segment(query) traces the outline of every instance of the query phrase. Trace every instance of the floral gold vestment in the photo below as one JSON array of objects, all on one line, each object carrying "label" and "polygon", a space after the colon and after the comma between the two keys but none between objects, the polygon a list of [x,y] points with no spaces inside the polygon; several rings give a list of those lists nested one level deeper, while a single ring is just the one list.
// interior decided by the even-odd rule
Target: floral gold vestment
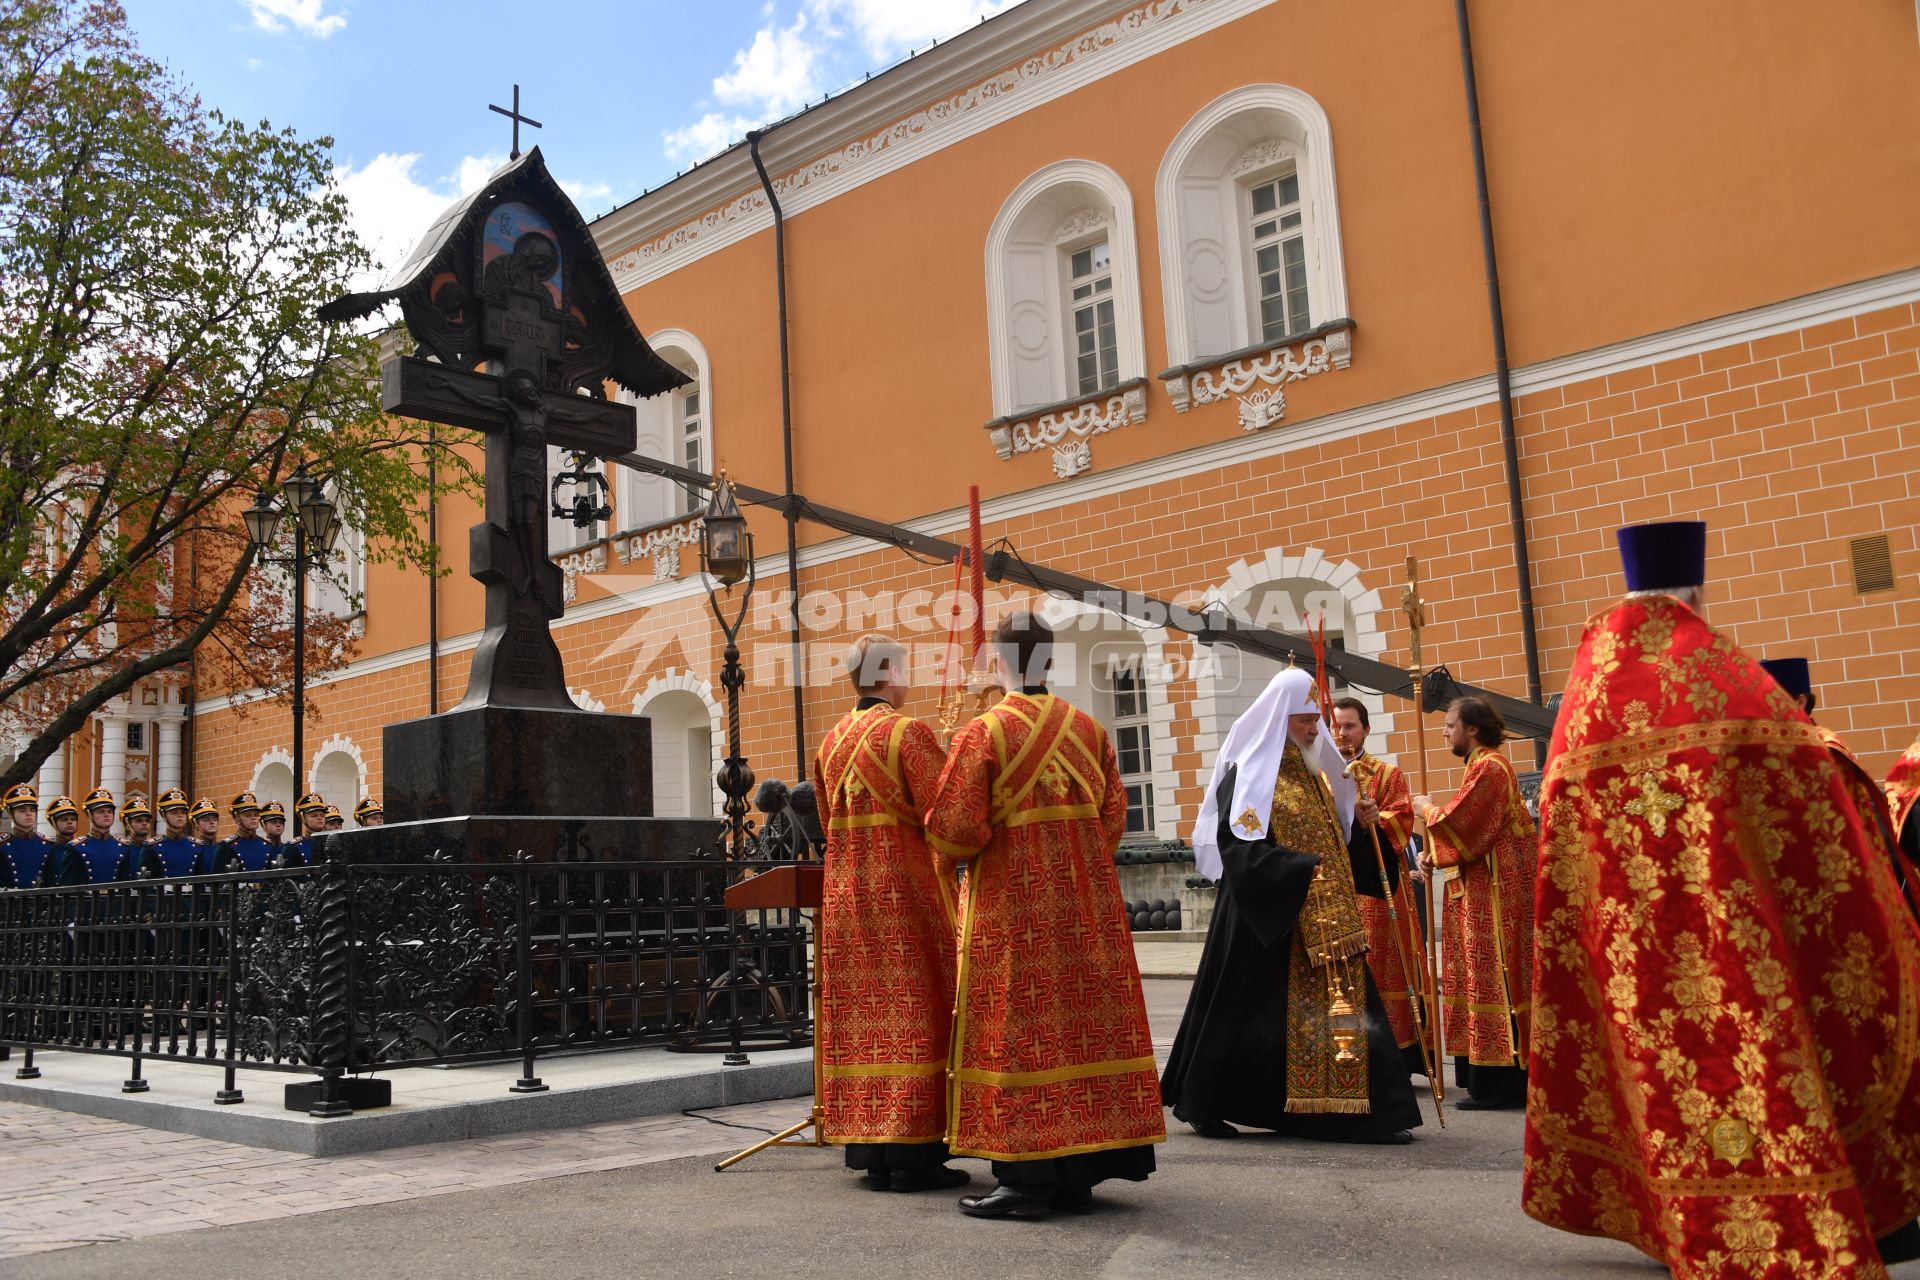
[{"label": "floral gold vestment", "polygon": [[934,1142],[945,1137],[947,1081],[955,974],[952,895],[923,839],[920,814],[934,790],[945,758],[929,726],[880,706],[848,713],[827,735],[814,764],[815,787],[827,835],[820,963],[823,1137],[834,1144]]},{"label": "floral gold vestment", "polygon": [[1442,934],[1445,1052],[1481,1066],[1525,1067],[1530,1022],[1534,948],[1534,881],[1538,855],[1536,829],[1519,790],[1513,767],[1501,751],[1478,746],[1470,755],[1462,787],[1446,806],[1432,806],[1425,817],[1435,867],[1456,869],[1445,881]]},{"label": "floral gold vestment", "polygon": [[[1377,829],[1383,861],[1400,869],[1391,916],[1386,900],[1363,896],[1357,901],[1368,941],[1368,962],[1399,1048],[1407,1048],[1417,1044],[1417,1025],[1409,994],[1410,984],[1417,993],[1422,986],[1422,946],[1417,909],[1403,855],[1412,834],[1412,809],[1409,785],[1403,770],[1362,752],[1352,772],[1362,794],[1377,803],[1381,817]],[[1391,928],[1396,919],[1401,937],[1397,943]]]},{"label": "floral gold vestment", "polygon": [[948,1139],[953,1154],[1007,1161],[1037,1160],[1156,1143],[1166,1137],[1156,1067],[1133,943],[1113,855],[1125,825],[1126,798],[1111,744],[1099,724],[1057,696],[1015,693],[959,730],[926,816],[929,841],[944,859],[968,865],[960,910],[960,959]]},{"label": "floral gold vestment", "polygon": [[1319,857],[1288,947],[1288,1008],[1285,1111],[1295,1114],[1370,1114],[1369,1049],[1364,1035],[1349,1036],[1344,1055],[1335,1034],[1333,1007],[1336,988],[1353,1010],[1365,1010],[1363,958],[1368,942],[1345,842],[1327,782],[1294,742],[1287,743],[1277,777],[1267,836],[1280,847]]},{"label": "floral gold vestment", "polygon": [[1669,1266],[1677,1278],[1884,1276],[1874,1240],[1913,1220],[1920,1201],[1920,936],[1821,736],[1756,663],[1677,599],[1652,596],[1629,599],[1589,622],[1569,678],[1543,791],[1537,969],[1523,1196],[1526,1213],[1554,1227],[1624,1240]]}]

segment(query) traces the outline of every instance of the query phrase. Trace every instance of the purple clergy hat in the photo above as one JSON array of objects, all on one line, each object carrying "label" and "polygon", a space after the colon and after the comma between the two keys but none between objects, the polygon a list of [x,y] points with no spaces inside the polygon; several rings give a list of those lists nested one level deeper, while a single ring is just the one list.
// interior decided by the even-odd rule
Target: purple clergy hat
[{"label": "purple clergy hat", "polygon": [[1792,657],[1764,660],[1759,663],[1791,698],[1811,695],[1810,666],[1807,658]]},{"label": "purple clergy hat", "polygon": [[1616,531],[1628,591],[1658,590],[1702,585],[1705,580],[1706,523],[1697,521],[1678,521],[1626,526]]}]

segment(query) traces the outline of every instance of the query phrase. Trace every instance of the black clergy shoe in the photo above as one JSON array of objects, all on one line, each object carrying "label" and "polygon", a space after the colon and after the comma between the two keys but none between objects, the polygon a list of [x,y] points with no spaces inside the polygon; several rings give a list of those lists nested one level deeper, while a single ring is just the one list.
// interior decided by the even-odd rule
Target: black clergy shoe
[{"label": "black clergy shoe", "polygon": [[1455,1103],[1455,1109],[1465,1111],[1485,1111],[1513,1109],[1522,1106],[1520,1102],[1494,1098],[1482,1099],[1469,1096]]},{"label": "black clergy shoe", "polygon": [[1036,1219],[1047,1217],[1051,1209],[1050,1197],[1045,1194],[1034,1194],[1020,1188],[1003,1184],[987,1195],[962,1197],[958,1203],[961,1212],[969,1216],[984,1218],[1008,1218]]},{"label": "black clergy shoe", "polygon": [[884,1167],[866,1169],[862,1175],[863,1181],[869,1189],[880,1191],[890,1190],[892,1170]]},{"label": "black clergy shoe", "polygon": [[1050,1207],[1058,1211],[1076,1214],[1084,1214],[1094,1211],[1094,1197],[1091,1189],[1068,1190],[1055,1189],[1049,1199]]},{"label": "black clergy shoe", "polygon": [[967,1184],[971,1180],[968,1172],[943,1165],[925,1169],[896,1169],[891,1171],[891,1191],[911,1193],[920,1191],[950,1189]]},{"label": "black clergy shoe", "polygon": [[1185,1122],[1199,1136],[1210,1139],[1227,1139],[1239,1137],[1241,1132],[1228,1123],[1217,1120],[1190,1120]]}]

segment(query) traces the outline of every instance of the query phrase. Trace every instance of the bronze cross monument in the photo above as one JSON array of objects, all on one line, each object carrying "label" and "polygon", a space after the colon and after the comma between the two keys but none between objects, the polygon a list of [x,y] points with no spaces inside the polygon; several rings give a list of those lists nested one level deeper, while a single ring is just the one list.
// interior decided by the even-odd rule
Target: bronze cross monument
[{"label": "bronze cross monument", "polygon": [[486,586],[486,626],[460,707],[574,708],[548,622],[563,615],[562,572],[549,560],[547,455],[550,446],[607,459],[634,450],[634,406],[605,398],[608,381],[644,397],[681,385],[686,378],[652,353],[638,332],[579,214],[548,173],[537,148],[499,170],[482,189],[447,211],[382,292],[344,297],[322,313],[337,318],[366,314],[397,298],[418,350],[389,360],[383,368],[383,405],[390,413],[485,432],[485,519],[470,531],[470,573]]}]

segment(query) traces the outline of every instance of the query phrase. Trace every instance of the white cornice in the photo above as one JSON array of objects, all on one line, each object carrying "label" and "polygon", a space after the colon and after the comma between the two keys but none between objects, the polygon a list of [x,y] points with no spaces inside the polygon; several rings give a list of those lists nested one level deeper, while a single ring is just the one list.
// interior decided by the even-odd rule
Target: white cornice
[{"label": "white cornice", "polygon": [[[803,211],[1172,47],[1271,4],[1275,0],[1146,0],[1118,10],[1111,0],[1032,0],[776,128],[761,149],[788,217]],[[771,213],[745,146],[737,146],[687,175],[599,219],[591,227],[622,293],[771,226]]]},{"label": "white cornice", "polygon": [[[1494,377],[1488,375],[1248,435],[1241,435],[1148,460],[983,501],[982,520],[998,522],[1282,454],[1327,441],[1371,433],[1497,401]],[[1549,389],[1920,300],[1920,272],[1918,268],[1519,368],[1512,375],[1516,394]],[[569,611],[553,625],[553,631],[703,593],[698,574],[613,594]],[[426,661],[425,644],[360,660],[308,682],[315,687]],[[875,543],[847,535],[800,549],[799,566],[811,568],[873,551]],[[901,521],[905,528],[931,536],[950,534],[967,527],[966,509],[953,508]],[[757,577],[772,586],[784,576],[784,552],[758,558]],[[252,693],[198,702],[194,714],[203,716],[260,696]],[[476,648],[478,631],[441,641],[443,655]]]}]

